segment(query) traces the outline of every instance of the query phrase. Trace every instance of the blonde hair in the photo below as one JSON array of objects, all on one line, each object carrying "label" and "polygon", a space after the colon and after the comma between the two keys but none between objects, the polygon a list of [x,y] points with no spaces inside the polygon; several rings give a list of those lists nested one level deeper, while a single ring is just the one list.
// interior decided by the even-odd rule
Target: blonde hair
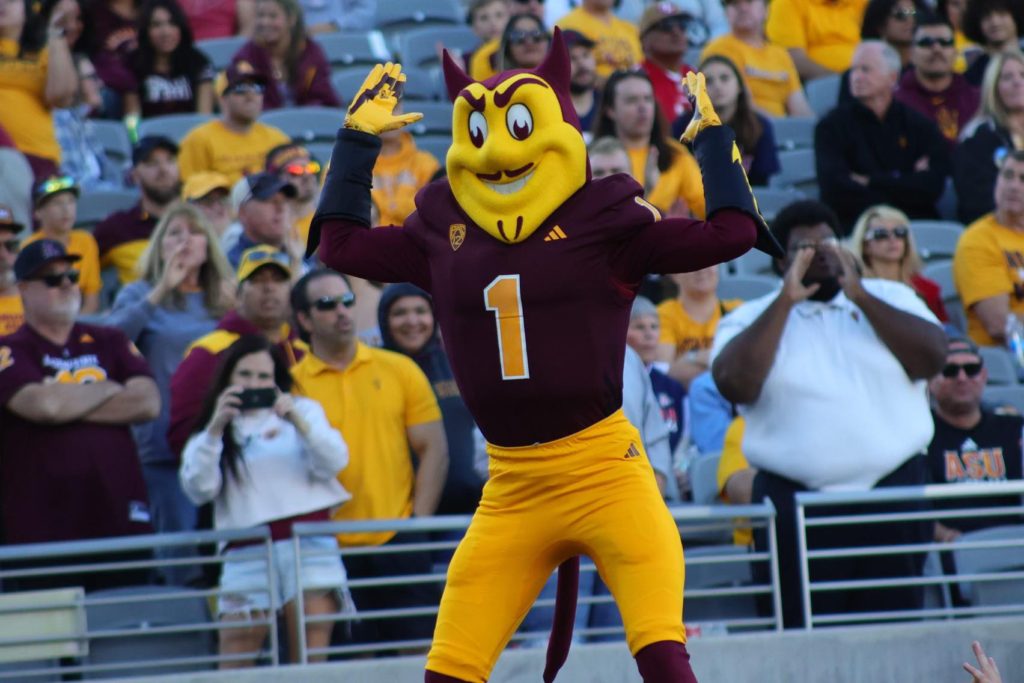
[{"label": "blonde hair", "polygon": [[[211,315],[219,318],[230,306],[230,302],[224,299],[224,283],[234,281],[233,270],[220,247],[218,238],[198,209],[190,204],[178,201],[167,208],[155,227],[147,245],[140,257],[136,267],[140,278],[154,286],[163,275],[165,263],[161,250],[161,243],[171,223],[178,218],[184,218],[188,223],[192,233],[204,235],[207,240],[206,259],[199,271],[199,285],[203,294],[204,305]],[[173,306],[180,309],[185,307],[184,295],[176,290],[167,295]]]},{"label": "blonde hair", "polygon": [[877,219],[889,221],[898,221],[908,227],[908,233],[905,242],[905,251],[899,265],[899,273],[900,281],[909,286],[912,277],[921,271],[923,264],[918,254],[913,234],[909,229],[909,217],[900,210],[888,205],[875,205],[865,210],[858,218],[848,242],[849,248],[863,266],[865,276],[872,277],[877,277],[868,258],[864,253],[863,247],[867,233],[872,222]]},{"label": "blonde hair", "polygon": [[984,73],[981,90],[981,104],[976,118],[988,118],[1002,128],[1007,128],[1010,114],[1005,105],[999,98],[997,85],[1004,67],[1008,61],[1015,61],[1024,67],[1024,53],[1015,50],[997,54],[993,56]]}]

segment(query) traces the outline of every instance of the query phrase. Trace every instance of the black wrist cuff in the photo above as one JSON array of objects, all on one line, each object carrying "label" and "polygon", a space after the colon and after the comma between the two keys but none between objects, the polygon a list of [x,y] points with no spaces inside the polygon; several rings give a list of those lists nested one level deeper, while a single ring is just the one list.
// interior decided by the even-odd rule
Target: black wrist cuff
[{"label": "black wrist cuff", "polygon": [[694,153],[701,170],[706,204],[706,216],[710,219],[716,211],[730,209],[743,211],[753,218],[757,226],[758,235],[755,248],[781,259],[784,255],[783,251],[758,209],[741,161],[734,158],[735,136],[729,126],[721,125],[704,128],[696,135],[693,145]]},{"label": "black wrist cuff", "polygon": [[381,141],[378,136],[343,127],[338,133],[331,159],[329,171],[325,180],[317,210],[311,223],[306,249],[307,258],[316,251],[320,238],[320,226],[323,221],[331,219],[343,219],[370,227],[372,172],[381,148]]}]

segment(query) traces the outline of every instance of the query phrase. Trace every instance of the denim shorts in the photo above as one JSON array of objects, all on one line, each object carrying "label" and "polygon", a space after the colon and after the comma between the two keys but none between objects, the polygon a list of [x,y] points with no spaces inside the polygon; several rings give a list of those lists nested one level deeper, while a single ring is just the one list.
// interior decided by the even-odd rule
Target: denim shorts
[{"label": "denim shorts", "polygon": [[[264,545],[254,545],[231,549],[225,552],[220,584],[223,593],[219,599],[218,611],[220,615],[232,613],[250,613],[255,610],[276,610],[295,599],[298,592],[293,538],[273,542],[272,558],[274,569],[272,587],[269,579]],[[347,586],[347,575],[339,554],[337,540],[332,535],[301,538],[301,575],[303,592],[334,593],[341,613],[355,613],[355,608]]]}]

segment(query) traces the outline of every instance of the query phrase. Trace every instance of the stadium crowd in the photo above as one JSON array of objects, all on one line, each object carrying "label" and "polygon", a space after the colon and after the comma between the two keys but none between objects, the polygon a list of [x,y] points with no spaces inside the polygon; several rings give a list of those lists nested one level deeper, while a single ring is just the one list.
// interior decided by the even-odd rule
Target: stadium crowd
[{"label": "stadium crowd", "polygon": [[[483,440],[459,395],[427,293],[407,283],[374,283],[327,270],[303,252],[329,158],[318,158],[310,141],[261,119],[268,110],[334,107],[339,127],[352,92],[337,92],[325,40],[381,27],[401,62],[403,37],[376,22],[388,0],[0,0],[0,543],[17,544],[270,524],[280,567],[289,567],[291,526],[302,521],[393,519],[474,512],[487,476]],[[572,100],[588,143],[593,177],[630,173],[664,215],[705,218],[704,192],[697,161],[678,137],[693,115],[683,76],[699,69],[721,120],[732,127],[755,195],[786,188],[788,163],[804,163],[820,200],[791,189],[793,200],[768,217],[787,257],[770,263],[772,287],[748,301],[718,296],[732,265],[644,280],[630,320],[624,400],[669,504],[692,502],[694,460],[720,456],[717,495],[723,504],[771,499],[777,508],[785,624],[802,624],[792,497],[799,491],[1022,479],[1024,417],[982,400],[988,376],[983,348],[1024,345],[1024,4],[1014,0],[679,0],[452,0],[450,16],[471,29],[475,48],[455,51],[474,79],[539,65],[558,25],[570,51]],[[419,147],[416,128],[386,133],[373,176],[374,225],[402,224],[420,187],[444,176],[444,160]],[[151,576],[110,577],[88,589],[141,581],[224,587],[220,617],[236,620],[269,607],[251,594],[263,571],[243,544],[222,550],[233,559],[220,577],[180,563]],[[301,570],[324,582],[428,572],[436,558],[422,552],[311,559]],[[305,614],[436,604],[434,586],[411,584],[302,596]],[[1001,520],[972,518],[808,538],[812,548],[947,540]],[[961,224],[946,283],[925,277],[927,254],[915,241],[915,222],[943,218]],[[814,580],[920,575],[922,558],[916,556],[815,564]],[[920,607],[919,587],[816,599],[816,610],[843,612]],[[431,617],[361,623],[345,637],[363,643],[430,638]],[[428,536],[407,531],[308,538],[311,547],[413,545]],[[135,190],[137,203],[83,222],[76,213],[87,194]],[[813,160],[789,152],[775,128],[794,118],[804,121]],[[181,137],[145,132],[163,116],[205,114]],[[220,645],[226,654],[257,650],[265,631],[231,630]],[[114,123],[132,144],[126,160],[113,156],[96,131]],[[215,66],[205,41],[241,38],[231,60]],[[437,66],[409,70],[419,93],[439,84]],[[814,84],[837,83],[824,111],[811,106]],[[332,635],[314,623],[309,643],[324,646]],[[768,539],[757,532],[736,539],[762,550]],[[294,606],[285,571],[279,600]],[[180,549],[155,551],[165,558],[194,556]]]}]

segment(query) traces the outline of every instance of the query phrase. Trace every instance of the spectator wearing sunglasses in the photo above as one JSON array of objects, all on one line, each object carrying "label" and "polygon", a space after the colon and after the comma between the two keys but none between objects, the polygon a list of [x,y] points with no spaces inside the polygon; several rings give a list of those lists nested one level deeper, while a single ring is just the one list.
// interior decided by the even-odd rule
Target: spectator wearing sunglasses
[{"label": "spectator wearing sunglasses", "polygon": [[835,2],[820,2],[816,0],[771,0],[766,27],[766,35],[769,42],[787,48],[802,80],[806,81],[843,72],[850,66],[854,52],[860,40],[859,32],[868,0],[839,0]]},{"label": "spectator wearing sunglasses", "polygon": [[941,289],[937,283],[921,274],[922,264],[906,214],[890,206],[881,205],[871,207],[862,214],[855,225],[849,240],[849,248],[862,264],[864,277],[900,282],[912,288],[925,302],[938,319],[945,324],[949,319],[942,300]]},{"label": "spectator wearing sunglasses", "polygon": [[657,102],[665,121],[670,123],[693,111],[685,87],[685,75],[695,69],[683,61],[688,45],[687,27],[692,19],[691,15],[670,2],[660,1],[647,6],[640,20],[639,30],[643,56],[642,66],[651,80]]},{"label": "spectator wearing sunglasses", "polygon": [[315,160],[304,146],[294,143],[274,147],[267,155],[265,171],[275,175],[282,181],[293,186],[296,192],[294,197],[288,199],[289,208],[293,223],[292,238],[302,245],[306,244],[311,221],[319,200],[322,164]]},{"label": "spectator wearing sunglasses", "polygon": [[289,254],[269,245],[256,245],[242,254],[237,270],[236,307],[221,319],[215,330],[196,340],[189,348],[171,379],[170,423],[167,434],[172,453],[179,454],[193,429],[196,417],[201,409],[206,387],[217,366],[220,354],[243,334],[262,334],[276,346],[292,366],[301,359],[307,348],[290,325],[289,291],[293,272],[293,260]]},{"label": "spectator wearing sunglasses", "polygon": [[932,120],[946,139],[951,151],[955,148],[960,132],[977,113],[980,102],[980,92],[961,75],[954,72],[956,52],[953,30],[949,25],[933,16],[926,16],[918,25],[914,32],[914,40],[910,53],[911,68],[904,71],[894,98]]},{"label": "spectator wearing sunglasses", "polygon": [[288,143],[291,139],[278,128],[257,121],[263,109],[264,92],[268,82],[265,76],[257,72],[247,61],[235,61],[218,82],[217,90],[220,96],[221,118],[196,126],[181,141],[179,163],[182,179],[187,181],[192,174],[205,171],[221,172],[233,184],[245,175],[257,172],[263,168],[267,152],[276,146]]},{"label": "spectator wearing sunglasses", "polygon": [[[334,520],[404,519],[432,515],[437,511],[446,479],[448,451],[441,411],[429,380],[414,360],[400,353],[372,348],[358,341],[353,313],[354,296],[345,278],[332,270],[322,269],[307,273],[295,286],[290,297],[297,321],[310,344],[310,352],[292,370],[296,393],[320,402],[331,425],[343,434],[349,449],[349,466],[339,474],[339,480],[353,498],[333,512]],[[376,553],[345,556],[350,579],[432,573],[431,553],[427,552]],[[352,589],[353,597],[360,610],[396,609],[438,604],[437,584],[409,583],[384,587]],[[354,639],[361,643],[388,641],[430,639],[436,618],[432,615],[380,620],[363,620],[354,625]],[[342,546],[388,546],[424,542],[430,538],[424,532],[385,532],[344,533],[337,538]]]},{"label": "spectator wearing sunglasses", "polygon": [[82,296],[80,314],[87,315],[95,313],[99,310],[99,296],[102,286],[99,250],[96,240],[89,231],[74,229],[80,188],[71,177],[53,177],[36,184],[33,191],[34,215],[39,229],[23,241],[23,247],[41,239],[53,240],[61,243],[69,253],[80,257],[78,271],[80,275],[79,286]]},{"label": "spectator wearing sunglasses", "polygon": [[967,228],[957,243],[953,261],[954,282],[967,314],[968,334],[973,342],[982,346],[1004,345],[1007,341],[1005,332],[1009,315],[1024,317],[1024,150],[1006,154],[1001,160],[995,185],[995,211],[976,221]]},{"label": "spectator wearing sunglasses", "polygon": [[[13,334],[3,338],[3,360],[0,364],[0,447],[0,496],[2,500],[2,530],[5,545],[116,537],[152,533],[144,481],[130,426],[156,418],[159,411],[159,392],[144,358],[120,330],[77,322],[81,299],[76,266],[81,257],[68,253],[60,242],[42,239],[23,247],[13,265],[24,307],[25,323]],[[5,580],[5,590],[23,590],[46,583],[84,585],[86,590],[145,582],[149,572],[132,569],[129,575],[113,576],[109,573],[88,573],[53,579],[28,580],[16,588]]]},{"label": "spectator wearing sunglasses", "polygon": [[[439,162],[428,152],[417,149],[413,136],[402,128],[380,133],[381,150],[373,169],[371,197],[380,212],[379,225],[402,225],[404,221],[415,209],[415,197],[420,188],[427,184],[440,168]],[[393,109],[396,116],[404,110],[401,102]]]},{"label": "spectator wearing sunglasses", "polygon": [[602,83],[613,71],[633,68],[641,62],[643,55],[636,26],[615,16],[613,12],[615,0],[582,0],[581,4],[556,22],[563,31],[571,29],[581,33],[596,44],[594,51],[598,76]]},{"label": "spectator wearing sunglasses", "polygon": [[501,36],[499,52],[499,71],[518,69],[532,69],[539,66],[547,52],[550,41],[550,36],[545,27],[542,20],[530,14],[516,14],[510,18]]},{"label": "spectator wearing sunglasses", "polygon": [[10,334],[20,327],[24,319],[23,309],[15,278],[14,265],[20,246],[19,234],[25,229],[17,220],[11,208],[4,204],[0,204],[0,337]]},{"label": "spectator wearing sunglasses", "polygon": [[1019,52],[1024,46],[1024,5],[1016,0],[969,0],[963,13],[962,28],[965,38],[982,47],[983,51],[974,58],[964,75],[974,85],[982,85],[986,70],[991,60],[997,55],[1008,52]]},{"label": "spectator wearing sunglasses", "polygon": [[910,53],[917,21],[931,10],[922,0],[870,0],[865,10],[861,28],[861,40],[880,40],[886,42],[899,54],[901,65],[906,68],[910,62]]},{"label": "spectator wearing sunglasses", "polygon": [[[1024,417],[995,409],[983,404],[982,397],[988,375],[978,348],[967,339],[951,338],[948,343],[946,361],[941,371],[929,383],[935,432],[927,451],[930,482],[938,484],[954,484],[1018,480],[1022,479],[1022,431],[1024,427]],[[945,519],[935,523],[935,542],[950,542],[956,540],[962,533],[998,525],[1019,523],[1019,518],[976,517]],[[1020,505],[1020,496],[988,497],[970,499],[970,506],[976,508]],[[939,509],[955,509],[964,507],[964,501],[936,499],[932,505]],[[951,564],[952,557],[943,557],[944,564]]]}]

